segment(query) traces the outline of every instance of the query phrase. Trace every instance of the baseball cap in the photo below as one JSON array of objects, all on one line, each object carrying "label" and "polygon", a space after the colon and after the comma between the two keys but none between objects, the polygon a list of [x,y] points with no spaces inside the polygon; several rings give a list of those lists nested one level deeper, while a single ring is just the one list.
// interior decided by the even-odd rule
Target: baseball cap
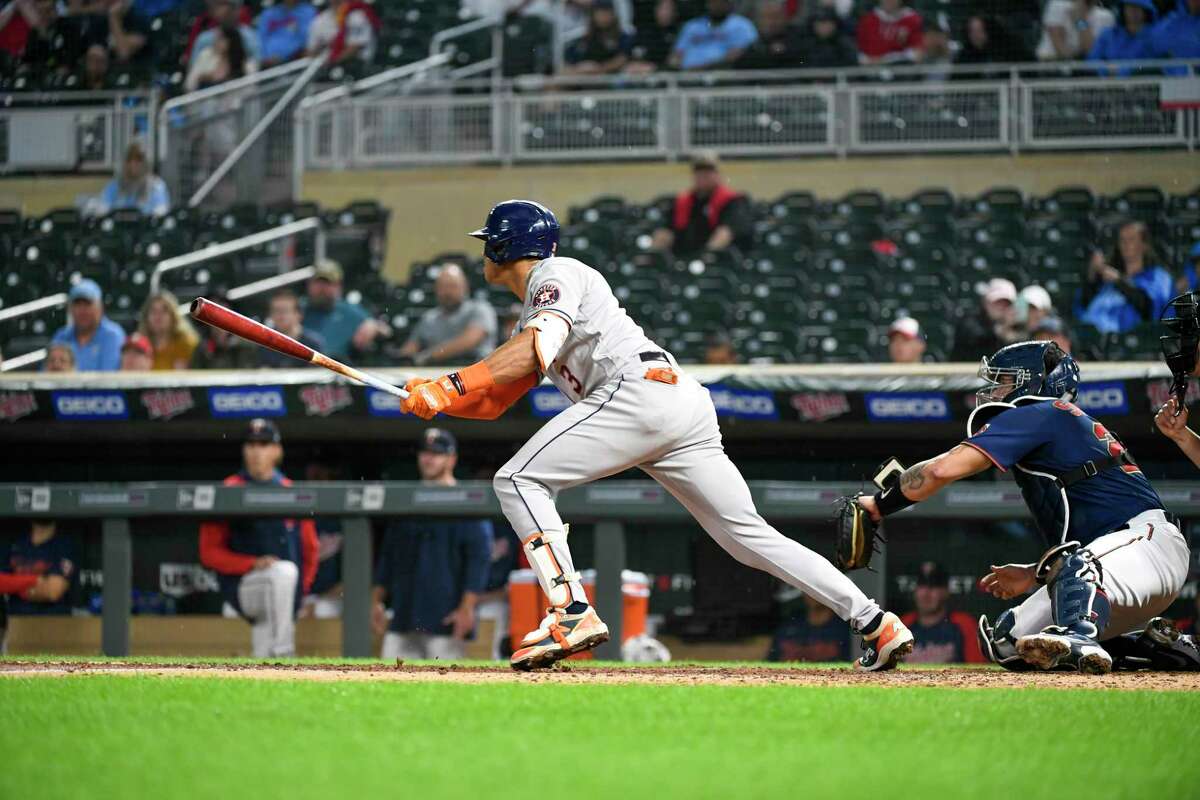
[{"label": "baseball cap", "polygon": [[916,582],[918,586],[937,587],[948,587],[949,581],[949,577],[945,569],[938,562],[929,561],[922,563],[918,571]]},{"label": "baseball cap", "polygon": [[153,356],[153,347],[148,337],[143,334],[135,332],[126,338],[121,348],[122,352],[129,350],[136,350],[147,356]]},{"label": "baseball cap", "polygon": [[98,283],[94,280],[85,278],[80,280],[71,287],[68,293],[68,297],[69,301],[84,300],[90,302],[97,302],[101,300],[102,296],[102,291]]},{"label": "baseball cap", "polygon": [[316,266],[313,277],[315,279],[325,280],[334,283],[341,283],[343,280],[343,271],[341,265],[337,262],[330,259],[322,259]]},{"label": "baseball cap", "polygon": [[889,327],[887,333],[889,338],[894,335],[901,335],[909,339],[924,339],[924,335],[919,323],[915,318],[909,317],[900,317],[893,322]]},{"label": "baseball cap", "polygon": [[1053,302],[1047,290],[1042,287],[1035,285],[1023,288],[1019,296],[1027,305],[1042,311],[1050,311],[1053,307]]},{"label": "baseball cap", "polygon": [[984,293],[984,299],[988,302],[993,302],[1003,300],[1014,303],[1017,299],[1017,293],[1015,285],[1012,281],[1002,278],[994,278],[988,283]]},{"label": "baseball cap", "polygon": [[278,428],[272,421],[262,418],[255,418],[250,421],[243,441],[245,442],[281,443],[281,436]]},{"label": "baseball cap", "polygon": [[451,454],[457,452],[457,443],[455,437],[447,430],[436,428],[431,428],[424,431],[419,447],[420,451],[432,452],[442,454]]},{"label": "baseball cap", "polygon": [[696,151],[691,158],[691,165],[693,170],[700,169],[711,169],[715,170],[719,168],[720,159],[716,151],[709,149]]}]

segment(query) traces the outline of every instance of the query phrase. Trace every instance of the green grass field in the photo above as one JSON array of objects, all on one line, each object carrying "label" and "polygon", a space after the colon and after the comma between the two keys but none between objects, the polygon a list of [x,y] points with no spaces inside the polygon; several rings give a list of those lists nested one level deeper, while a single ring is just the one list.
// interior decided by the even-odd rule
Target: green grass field
[{"label": "green grass field", "polygon": [[1062,798],[1182,798],[1200,795],[1200,766],[1193,754],[1200,693],[1079,689],[960,689],[939,687],[613,684],[528,681],[494,683],[278,680],[93,674],[58,677],[0,677],[0,798],[218,798],[513,797],[551,794],[565,798],[829,797]]}]

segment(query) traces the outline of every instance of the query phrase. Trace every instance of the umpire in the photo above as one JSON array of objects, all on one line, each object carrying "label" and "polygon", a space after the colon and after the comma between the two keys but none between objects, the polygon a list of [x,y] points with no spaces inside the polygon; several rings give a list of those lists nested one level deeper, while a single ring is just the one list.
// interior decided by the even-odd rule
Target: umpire
[{"label": "umpire", "polygon": [[[409,519],[393,521],[385,533],[375,575],[373,622],[377,633],[384,634],[381,656],[385,659],[463,659],[466,639],[473,637],[476,619],[475,606],[486,586],[492,554],[493,526],[489,520],[458,520],[443,518]],[[457,445],[452,433],[432,427],[424,432],[419,446],[417,464],[423,484],[434,486],[453,486],[456,482],[453,472],[457,461]],[[389,624],[384,606],[385,598],[393,613]]]}]

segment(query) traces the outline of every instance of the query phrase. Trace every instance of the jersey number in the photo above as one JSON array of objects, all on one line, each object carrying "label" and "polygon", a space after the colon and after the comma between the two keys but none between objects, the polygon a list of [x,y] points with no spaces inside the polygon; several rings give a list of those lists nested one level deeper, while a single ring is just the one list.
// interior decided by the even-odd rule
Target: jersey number
[{"label": "jersey number", "polygon": [[[1104,425],[1098,422],[1093,422],[1092,429],[1094,434],[1099,441],[1105,445],[1110,456],[1117,457],[1121,455],[1126,449],[1124,445],[1117,439],[1115,435],[1108,431]],[[1140,472],[1139,467],[1135,464],[1122,464],[1121,468],[1123,472],[1131,474]]]},{"label": "jersey number", "polygon": [[582,393],[582,387],[581,383],[568,368],[565,364],[561,364],[559,368],[560,375],[566,380],[567,380],[575,394],[581,397]]}]

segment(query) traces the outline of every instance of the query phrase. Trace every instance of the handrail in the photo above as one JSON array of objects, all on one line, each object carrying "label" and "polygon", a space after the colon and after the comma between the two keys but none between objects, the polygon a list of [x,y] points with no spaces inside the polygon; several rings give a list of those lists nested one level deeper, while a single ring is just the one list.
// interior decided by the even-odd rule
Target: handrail
[{"label": "handrail", "polygon": [[447,52],[429,56],[419,61],[391,68],[351,83],[331,88],[305,98],[299,103],[301,111],[347,96],[359,91],[368,91],[390,82],[416,75],[443,65],[451,60],[453,54]]},{"label": "handrail", "polygon": [[433,36],[430,46],[430,55],[439,53],[443,44],[450,39],[457,38],[463,35],[488,28],[501,26],[503,22],[502,18],[480,17],[480,18],[440,31]]},{"label": "handrail", "polygon": [[0,310],[0,323],[43,310],[58,307],[66,304],[68,297],[67,293],[58,293]]},{"label": "handrail", "polygon": [[318,260],[324,256],[324,230],[320,217],[310,217],[238,238],[227,242],[211,244],[200,250],[166,259],[158,263],[150,279],[150,293],[158,292],[163,274],[189,265],[254,247],[271,241],[315,229],[317,236],[317,254]]},{"label": "handrail", "polygon": [[304,91],[320,69],[325,67],[326,58],[313,58],[304,71],[287,90],[284,94],[255,125],[189,199],[189,208],[198,206],[250,149],[300,93]]}]

